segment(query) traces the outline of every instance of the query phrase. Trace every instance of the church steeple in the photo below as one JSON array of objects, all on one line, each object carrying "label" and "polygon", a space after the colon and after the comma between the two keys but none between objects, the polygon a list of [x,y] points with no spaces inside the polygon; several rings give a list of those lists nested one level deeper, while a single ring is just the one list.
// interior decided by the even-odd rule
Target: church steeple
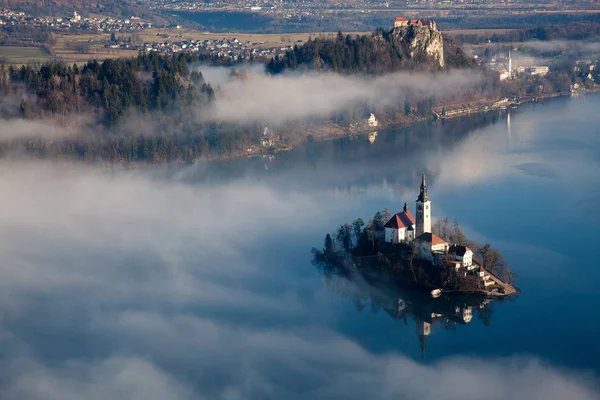
[{"label": "church steeple", "polygon": [[421,352],[421,358],[424,359],[424,357],[426,349],[427,340],[428,336],[426,335],[419,335],[420,348]]},{"label": "church steeple", "polygon": [[428,196],[427,191],[426,181],[425,174],[423,174],[420,189],[420,193],[418,198],[416,202],[416,236],[417,238],[424,233],[431,233],[431,202]]},{"label": "church steeple", "polygon": [[416,329],[419,340],[422,360],[424,358],[427,342],[427,339],[431,332],[431,324],[427,322],[416,320]]},{"label": "church steeple", "polygon": [[424,173],[422,176],[422,180],[420,188],[420,192],[419,196],[417,200],[418,201],[425,203],[425,202],[429,201],[429,199],[427,193],[426,178]]}]

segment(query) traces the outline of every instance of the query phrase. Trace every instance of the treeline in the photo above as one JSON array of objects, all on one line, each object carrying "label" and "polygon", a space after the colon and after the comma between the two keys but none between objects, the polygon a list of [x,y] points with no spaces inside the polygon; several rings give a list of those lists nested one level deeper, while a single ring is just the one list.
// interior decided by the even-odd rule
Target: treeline
[{"label": "treeline", "polygon": [[486,43],[488,40],[493,43],[516,42],[523,42],[533,40],[539,40],[543,41],[554,40],[577,40],[596,39],[600,34],[600,24],[596,22],[592,23],[587,23],[581,22],[581,23],[547,25],[541,25],[534,28],[508,30],[504,32],[496,32],[492,34],[472,33],[456,34],[453,37],[463,43],[478,44]]},{"label": "treeline", "polygon": [[0,32],[0,45],[5,46],[36,46],[43,45],[52,46],[56,45],[56,38],[52,28],[46,27],[39,27],[24,25],[2,25]]},{"label": "treeline", "polygon": [[143,113],[151,111],[168,111],[178,107],[197,106],[211,101],[214,96],[214,91],[204,80],[200,72],[190,71],[188,66],[192,59],[185,55],[170,57],[161,56],[154,53],[148,53],[129,59],[106,60],[102,63],[91,61],[81,67],[54,61],[46,63],[38,68],[27,64],[19,68],[11,66],[0,65],[0,95],[7,96],[25,94],[18,110],[23,118],[37,118],[67,114],[91,113],[107,124],[116,124],[119,119],[133,110]]},{"label": "treeline", "polygon": [[[271,60],[267,66],[267,70],[272,73],[279,73],[288,69],[299,69],[326,70],[341,73],[352,73],[381,74],[403,70],[437,70],[437,63],[429,61],[423,54],[419,57],[410,57],[411,48],[407,42],[399,40],[393,30],[379,29],[370,35],[344,35],[340,31],[334,39],[322,38],[311,38],[301,46],[294,46],[293,50],[288,51],[283,58]],[[461,49],[452,40],[444,46],[450,56],[446,58],[446,64],[450,67],[459,67],[474,66],[473,61],[463,53]]]},{"label": "treeline", "polygon": [[224,124],[205,127],[191,126],[183,127],[179,126],[174,127],[169,124],[152,132],[146,132],[142,131],[136,134],[124,135],[114,135],[86,137],[80,137],[75,139],[53,140],[36,139],[5,141],[0,143],[0,155],[17,150],[39,158],[78,160],[94,162],[105,162],[129,165],[141,164],[192,163],[202,158],[209,158],[222,155],[241,154],[246,151],[248,145],[259,141],[258,128],[250,126],[242,127]]},{"label": "treeline", "polygon": [[47,132],[40,131],[38,139],[20,138],[0,143],[0,153],[18,150],[41,157],[134,163],[190,162],[202,157],[224,156],[246,152],[249,145],[260,144],[264,126],[209,122],[200,119],[199,114],[210,106],[215,97],[214,89],[206,83],[200,71],[189,67],[198,62],[213,62],[208,56],[180,54],[173,56],[149,53],[128,59],[107,60],[103,62],[91,61],[82,66],[72,65],[54,61],[39,65],[27,65],[17,68],[0,64],[0,117],[7,119],[19,118],[36,122],[49,122]]}]

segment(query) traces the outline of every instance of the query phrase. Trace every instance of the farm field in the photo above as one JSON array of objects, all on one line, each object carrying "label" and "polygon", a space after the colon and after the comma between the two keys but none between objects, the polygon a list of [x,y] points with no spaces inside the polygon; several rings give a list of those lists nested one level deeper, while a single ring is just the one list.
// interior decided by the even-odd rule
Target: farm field
[{"label": "farm field", "polygon": [[0,46],[0,61],[2,62],[15,64],[42,63],[52,58],[51,54],[45,49],[41,47],[28,47],[6,46]]}]

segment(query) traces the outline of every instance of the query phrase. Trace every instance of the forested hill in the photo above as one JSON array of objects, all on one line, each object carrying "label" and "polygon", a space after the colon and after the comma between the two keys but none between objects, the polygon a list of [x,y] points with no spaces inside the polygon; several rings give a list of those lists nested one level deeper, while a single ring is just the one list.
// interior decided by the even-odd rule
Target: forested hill
[{"label": "forested hill", "polygon": [[[6,98],[17,97],[22,98],[18,111],[23,118],[35,118],[54,117],[58,115],[93,114],[107,125],[114,125],[122,117],[133,111],[143,113],[154,111],[171,111],[177,107],[193,106],[198,107],[201,103],[210,101],[213,97],[213,89],[205,83],[200,73],[189,69],[190,62],[197,60],[183,54],[173,57],[160,56],[154,53],[147,53],[131,59],[106,60],[102,63],[93,60],[80,68],[76,65],[70,66],[60,62],[47,63],[38,68],[27,66],[17,68],[0,65],[0,94]],[[2,112],[5,116],[12,117],[10,108],[2,107]]]},{"label": "forested hill", "polygon": [[417,71],[436,70],[443,68],[454,68],[471,67],[477,65],[472,58],[466,55],[460,46],[450,38],[443,36],[441,32],[431,30],[427,27],[410,27],[402,29],[395,29],[388,31],[380,29],[369,35],[350,36],[339,33],[335,39],[316,38],[311,39],[301,46],[295,46],[293,50],[288,51],[283,58],[270,61],[267,68],[270,73],[279,73],[287,69],[305,69],[335,71],[341,73],[354,73],[381,74],[403,70]]}]

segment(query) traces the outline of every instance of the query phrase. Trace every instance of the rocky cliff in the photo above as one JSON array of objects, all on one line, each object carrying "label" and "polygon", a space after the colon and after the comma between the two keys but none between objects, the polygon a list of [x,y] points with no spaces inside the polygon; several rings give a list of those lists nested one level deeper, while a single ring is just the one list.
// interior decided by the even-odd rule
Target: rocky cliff
[{"label": "rocky cliff", "polygon": [[425,59],[433,62],[441,67],[445,67],[444,50],[444,41],[441,32],[438,31],[426,25],[410,25],[394,28],[392,38],[393,41],[398,41],[402,48],[406,49],[409,57],[416,61]]},{"label": "rocky cliff", "polygon": [[340,32],[335,38],[312,38],[301,46],[296,46],[283,57],[273,58],[266,67],[270,73],[279,73],[287,69],[297,69],[331,71],[342,73],[357,73],[377,75],[398,71],[429,71],[434,72],[441,69],[470,67],[474,65],[474,61],[464,53],[458,44],[448,38],[444,38],[441,32],[428,25],[430,21],[422,25],[407,25],[388,30],[379,29],[370,35],[345,35]]}]

